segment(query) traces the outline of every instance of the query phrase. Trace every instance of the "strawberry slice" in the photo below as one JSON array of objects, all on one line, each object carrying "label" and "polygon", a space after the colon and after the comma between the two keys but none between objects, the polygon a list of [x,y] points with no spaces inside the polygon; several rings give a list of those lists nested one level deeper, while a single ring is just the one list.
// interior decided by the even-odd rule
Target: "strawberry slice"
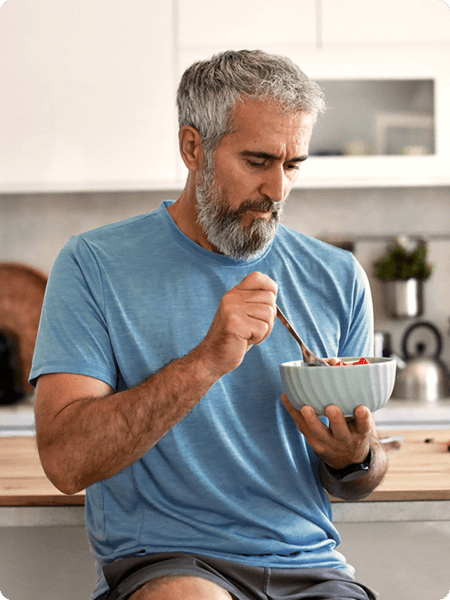
[{"label": "strawberry slice", "polygon": [[365,358],[361,357],[358,361],[355,362],[351,362],[339,361],[332,366],[342,366],[357,365],[370,364]]},{"label": "strawberry slice", "polygon": [[358,365],[369,364],[369,363],[365,358],[361,357],[359,360],[359,361],[353,363],[353,365]]}]

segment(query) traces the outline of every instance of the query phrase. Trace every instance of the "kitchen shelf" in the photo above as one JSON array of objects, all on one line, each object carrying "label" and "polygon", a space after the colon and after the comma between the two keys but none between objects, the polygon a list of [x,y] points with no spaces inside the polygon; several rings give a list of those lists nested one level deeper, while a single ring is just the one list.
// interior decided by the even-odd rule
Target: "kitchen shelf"
[{"label": "kitchen shelf", "polygon": [[[391,83],[395,87],[411,84],[413,90],[416,83],[416,91],[427,82],[428,89],[421,99],[417,96],[411,115],[417,121],[418,113],[427,118],[421,125],[434,123],[433,154],[311,156],[302,166],[302,172],[296,184],[298,188],[345,187],[382,187],[433,186],[450,185],[450,91],[450,81],[448,77],[448,65],[450,61],[450,45],[393,45],[367,46],[356,49],[352,46],[329,46],[320,51],[316,49],[306,53],[292,49],[290,55],[313,80],[333,83],[346,82],[352,87],[367,81],[378,82],[384,87]],[[315,135],[321,136],[321,118],[318,119],[310,146],[314,151]],[[434,110],[423,100],[431,94],[431,85]],[[352,117],[357,118],[352,108],[355,99],[351,98],[348,109]],[[389,110],[374,102],[375,108],[386,115]],[[329,111],[331,116],[334,108],[332,103]],[[339,121],[335,125],[339,130]]]},{"label": "kitchen shelf", "polygon": [[324,91],[328,109],[315,127],[310,146],[310,156],[393,155],[409,155],[414,154],[429,155],[435,153],[434,110],[434,81],[430,79],[403,79],[320,80],[316,81]]}]

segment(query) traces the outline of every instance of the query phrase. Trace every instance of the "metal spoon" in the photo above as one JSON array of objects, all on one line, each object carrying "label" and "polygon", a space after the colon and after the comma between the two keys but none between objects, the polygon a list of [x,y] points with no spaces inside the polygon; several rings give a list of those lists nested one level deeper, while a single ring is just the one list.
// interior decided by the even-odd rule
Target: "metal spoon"
[{"label": "metal spoon", "polygon": [[325,360],[317,356],[309,350],[291,324],[278,306],[277,307],[277,315],[281,322],[285,325],[288,330],[300,345],[302,351],[305,364],[309,366],[330,366]]}]

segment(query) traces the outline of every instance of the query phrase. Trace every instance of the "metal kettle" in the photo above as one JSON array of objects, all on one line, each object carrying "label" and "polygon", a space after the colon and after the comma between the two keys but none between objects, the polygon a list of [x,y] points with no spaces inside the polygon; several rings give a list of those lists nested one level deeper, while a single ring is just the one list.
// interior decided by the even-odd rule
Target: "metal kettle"
[{"label": "metal kettle", "polygon": [[[406,365],[397,367],[396,380],[392,396],[396,398],[433,401],[450,398],[450,377],[447,368],[439,359],[442,348],[442,338],[436,327],[431,323],[423,321],[411,325],[406,331],[402,340],[402,350]],[[427,329],[432,332],[436,345],[435,351],[432,357],[425,356],[426,345],[423,341],[416,344],[416,351],[414,355],[409,352],[408,345],[412,332],[421,328]]]}]

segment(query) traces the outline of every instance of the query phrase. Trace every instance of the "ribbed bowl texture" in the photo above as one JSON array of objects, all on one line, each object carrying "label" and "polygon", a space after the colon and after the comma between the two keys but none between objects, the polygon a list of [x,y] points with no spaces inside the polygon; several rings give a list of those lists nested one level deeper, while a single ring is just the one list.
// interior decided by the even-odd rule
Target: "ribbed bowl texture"
[{"label": "ribbed bowl texture", "polygon": [[[287,362],[280,365],[280,372],[285,392],[292,405],[299,410],[305,405],[311,405],[319,416],[324,416],[326,407],[331,404],[339,406],[345,416],[352,416],[356,406],[365,405],[373,412],[383,407],[389,399],[392,393],[395,381],[396,371],[396,360],[391,358],[371,357],[364,357],[370,362],[366,365],[352,365],[328,367],[306,366],[303,361],[297,361]],[[358,361],[360,357],[347,357],[338,359],[344,361]]]}]

